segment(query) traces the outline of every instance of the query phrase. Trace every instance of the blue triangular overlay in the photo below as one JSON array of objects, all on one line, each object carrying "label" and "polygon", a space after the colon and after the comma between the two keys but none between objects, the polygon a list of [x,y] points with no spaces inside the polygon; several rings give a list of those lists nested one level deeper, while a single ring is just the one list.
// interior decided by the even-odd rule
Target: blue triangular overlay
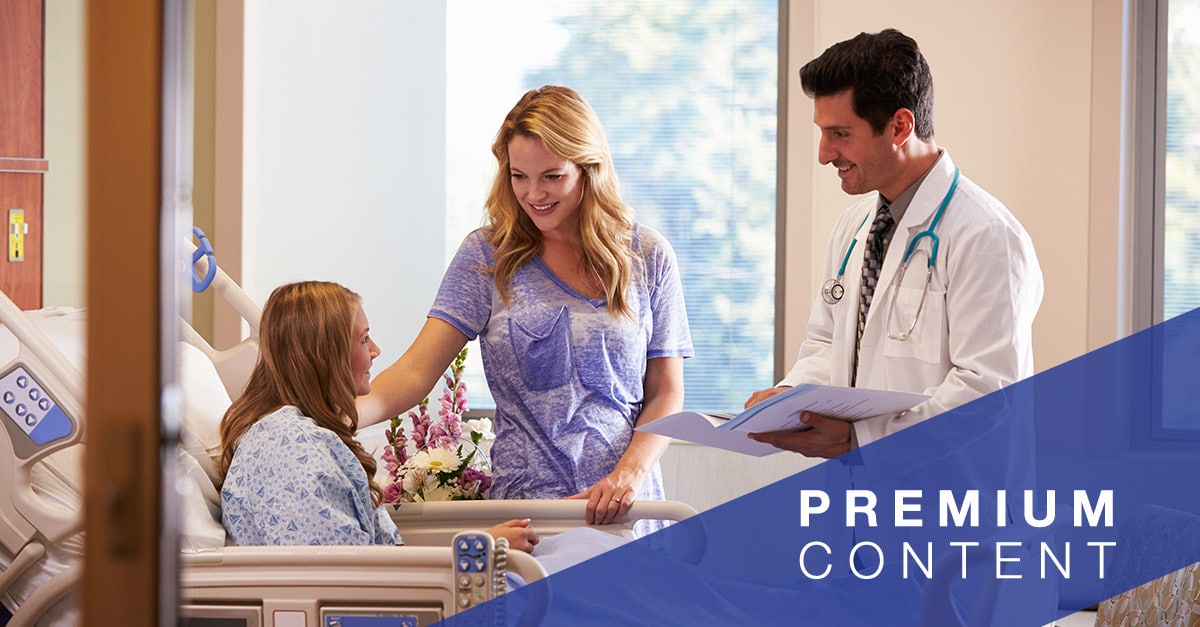
[{"label": "blue triangular overlay", "polygon": [[[1041,625],[1200,560],[1200,389],[1193,364],[1200,361],[1200,310],[1195,310],[838,458],[831,460],[516,591],[476,610],[516,625],[527,605],[548,601],[544,624],[761,625]],[[693,554],[701,538],[702,558]]]}]

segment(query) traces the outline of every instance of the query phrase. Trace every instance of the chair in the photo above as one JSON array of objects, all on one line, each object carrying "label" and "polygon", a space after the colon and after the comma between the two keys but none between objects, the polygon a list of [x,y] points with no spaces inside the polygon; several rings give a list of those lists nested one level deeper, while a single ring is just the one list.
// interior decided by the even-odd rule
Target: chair
[{"label": "chair", "polygon": [[1122,525],[1118,538],[1118,546],[1122,549],[1118,554],[1109,591],[1118,593],[1099,604],[1095,623],[1097,627],[1122,627],[1128,625],[1156,625],[1187,627],[1200,626],[1200,562],[1194,563],[1145,583],[1135,585],[1141,575],[1156,565],[1177,563],[1179,555],[1200,555],[1200,516],[1156,505],[1144,505],[1136,509]]}]

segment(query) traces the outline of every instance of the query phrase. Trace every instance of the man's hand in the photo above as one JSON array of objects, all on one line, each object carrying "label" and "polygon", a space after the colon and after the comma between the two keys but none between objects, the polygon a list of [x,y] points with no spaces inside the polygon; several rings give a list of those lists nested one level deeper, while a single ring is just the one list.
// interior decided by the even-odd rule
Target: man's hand
[{"label": "man's hand", "polygon": [[790,388],[790,386],[778,386],[754,392],[747,400],[745,403],[744,408],[748,408],[756,404],[783,392]]},{"label": "man's hand", "polygon": [[803,431],[750,433],[749,437],[757,441],[769,444],[781,449],[792,451],[810,457],[832,458],[845,453],[851,449],[851,427],[849,423],[840,420],[828,418],[809,411],[802,411],[800,421],[811,428]]}]

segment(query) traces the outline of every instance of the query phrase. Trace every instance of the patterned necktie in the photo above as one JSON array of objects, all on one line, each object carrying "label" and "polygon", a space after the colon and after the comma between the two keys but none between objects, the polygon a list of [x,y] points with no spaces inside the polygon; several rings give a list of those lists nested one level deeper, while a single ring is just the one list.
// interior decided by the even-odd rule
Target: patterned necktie
[{"label": "patterned necktie", "polygon": [[862,269],[862,284],[860,295],[857,335],[851,381],[852,386],[856,383],[859,352],[867,315],[878,280],[886,249],[890,239],[894,220],[890,214],[888,205],[884,204],[879,210],[871,226],[865,245],[865,256]]}]

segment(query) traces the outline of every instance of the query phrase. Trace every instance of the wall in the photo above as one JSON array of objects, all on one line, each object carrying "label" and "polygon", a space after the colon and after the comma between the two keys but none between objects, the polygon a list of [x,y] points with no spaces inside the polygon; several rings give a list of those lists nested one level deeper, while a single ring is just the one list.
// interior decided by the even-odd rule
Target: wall
[{"label": "wall", "polygon": [[400,3],[384,0],[354,3],[352,13],[341,4],[315,0],[246,2],[245,154],[242,285],[260,305],[275,286],[291,280],[318,279],[339,281],[362,295],[374,337],[383,349],[376,372],[399,356],[423,322],[444,268],[445,148],[445,8],[437,3]]},{"label": "wall", "polygon": [[[412,9],[390,2],[359,3],[354,17],[325,2],[290,3],[252,0],[245,3],[249,22],[259,30],[245,34],[259,43],[257,101],[246,106],[247,141],[256,143],[257,161],[246,163],[246,172],[260,174],[257,189],[233,191],[252,210],[241,227],[259,239],[247,245],[257,266],[237,276],[260,304],[274,285],[299,278],[326,278],[343,282],[365,296],[369,313],[380,320],[378,338],[385,352],[379,363],[397,355],[418,329],[442,271],[443,155],[438,152],[405,150],[403,146],[440,144],[444,126],[444,9],[434,6]],[[85,93],[84,0],[57,0],[46,3],[46,155],[51,165],[45,181],[46,230],[45,306],[85,306]],[[214,42],[215,1],[195,2],[197,15],[196,188],[197,216],[221,251],[221,239],[213,233],[214,171],[242,156],[225,149],[217,156],[213,144],[230,145],[227,137],[214,143],[214,91],[227,93],[241,84],[217,86],[212,55],[231,46]],[[314,194],[308,182],[336,180],[336,192]],[[212,314],[198,306],[199,327],[210,331]],[[227,1],[219,9],[241,8]],[[414,248],[429,252],[412,256]]]},{"label": "wall", "polygon": [[[799,92],[798,67],[831,44],[860,32],[895,26],[917,38],[928,56],[937,84],[937,137],[970,176],[1008,204],[1034,237],[1046,281],[1046,297],[1034,329],[1039,371],[1127,333],[1119,300],[1120,146],[1120,46],[1123,13],[1120,0],[974,3],[790,0],[791,43],[785,75],[789,114],[787,276],[784,361],[790,363],[802,336],[812,295],[825,277],[818,275],[827,235],[837,211],[849,203],[829,168],[817,165],[810,101]],[[212,179],[216,166],[247,157],[246,172],[259,174],[257,187],[232,192],[250,207],[248,258],[259,263],[241,279],[260,304],[270,287],[287,280],[321,277],[342,281],[363,294],[384,352],[378,364],[388,364],[407,344],[423,317],[441,271],[441,249],[416,257],[406,253],[421,244],[441,245],[444,155],[403,150],[419,141],[440,146],[445,94],[440,77],[444,15],[436,8],[403,11],[380,2],[362,5],[364,13],[354,20],[321,3],[292,4],[250,0],[246,34],[266,46],[252,69],[259,97],[246,110],[248,154],[216,153],[199,127],[214,124],[198,83],[197,148],[209,161],[197,157],[197,182]],[[46,155],[52,165],[46,179],[46,305],[84,306],[84,0],[47,2]],[[694,480],[668,484],[668,495],[704,509],[816,463],[784,454],[744,463],[718,451],[677,444],[662,459],[665,474]],[[309,182],[325,178],[339,181],[335,195],[309,195]],[[197,24],[213,24],[212,5],[199,1]],[[197,208],[212,212],[212,191],[196,190]],[[198,59],[197,79],[213,86],[212,69]],[[214,42],[197,41],[198,53],[213,54]],[[348,95],[358,90],[374,93],[369,102]],[[347,146],[352,136],[365,140],[362,146]],[[346,63],[350,56],[376,64]]]},{"label": "wall", "polygon": [[[857,33],[895,26],[917,38],[928,57],[937,85],[937,137],[969,176],[1007,203],[1033,236],[1045,276],[1046,296],[1034,330],[1039,371],[1112,341],[1125,332],[1119,299],[1120,147],[1120,69],[1121,0],[1018,0],[988,3],[789,0],[790,40],[786,72],[788,161],[784,362],[797,352],[812,296],[825,277],[819,275],[827,234],[838,211],[849,203],[831,169],[817,165],[810,101],[799,92],[798,67],[833,43]],[[243,283],[260,304],[276,284],[304,277],[340,280],[363,294],[384,352],[377,364],[390,363],[406,345],[423,319],[441,273],[445,155],[408,146],[439,146],[444,127],[444,8],[380,1],[360,3],[354,17],[325,2],[246,1],[247,67],[243,155],[221,150],[211,158],[219,164],[245,158],[246,188],[236,190],[248,209],[239,219],[248,252]],[[83,305],[82,0],[47,2],[47,220],[46,305]],[[768,470],[760,475],[732,479],[713,494],[736,494],[767,481]],[[315,191],[318,180],[335,180],[333,191]]]},{"label": "wall", "polygon": [[[1119,45],[1093,46],[1091,40],[1114,42],[1120,37],[1121,0],[1046,2],[960,3],[926,0],[898,4],[871,0],[849,4],[823,0],[790,0],[792,41],[786,73],[790,116],[788,280],[784,362],[796,353],[811,298],[821,281],[818,260],[836,211],[848,203],[832,173],[816,164],[809,100],[799,92],[798,66],[834,42],[861,31],[896,26],[918,38],[929,57],[937,85],[937,137],[969,175],[1007,203],[1032,234],[1046,275],[1046,298],[1035,327],[1038,369],[1044,369],[1111,341],[1125,331],[1118,317],[1116,244],[1119,107]],[[384,2],[363,4],[362,33],[352,38],[344,33],[357,22],[320,3],[292,4],[250,1],[254,14],[266,12],[263,38],[277,50],[265,56],[265,82],[276,91],[249,114],[264,120],[257,142],[268,149],[255,168],[285,164],[284,170],[264,180],[253,202],[262,205],[255,233],[272,233],[258,257],[266,260],[262,276],[247,275],[256,291],[318,265],[365,291],[390,323],[419,320],[432,289],[428,284],[378,307],[382,286],[402,287],[409,277],[440,276],[439,254],[424,255],[401,282],[394,273],[354,281],[359,269],[396,268],[417,235],[436,229],[442,192],[423,182],[437,180],[442,156],[426,154],[404,161],[409,152],[394,147],[416,144],[417,135],[435,135],[441,127],[444,91],[436,74],[442,62],[440,9],[401,10]],[[46,180],[46,305],[83,306],[83,291],[83,0],[47,2],[47,155],[52,165]],[[330,216],[328,256],[295,251],[318,248],[316,235],[289,241],[289,226]],[[303,181],[312,176],[338,178],[344,196],[307,198]],[[361,49],[377,51],[378,65],[334,66],[340,54]],[[351,102],[346,95],[355,84],[381,87],[371,102]],[[338,141],[353,132],[367,136],[369,147],[343,151]],[[365,228],[344,217],[352,208],[371,221],[366,241],[353,239]],[[382,250],[384,258],[363,259],[364,250]],[[292,53],[279,49],[289,38],[300,47]],[[400,77],[413,77],[417,90],[401,86]],[[293,267],[282,259],[308,259]]]},{"label": "wall", "polygon": [[62,306],[81,307],[85,305],[85,232],[86,228],[85,141],[85,95],[86,67],[85,28],[87,16],[85,0],[54,0],[45,3],[45,156],[51,165],[44,182],[44,214],[45,220],[43,301],[45,306]]},{"label": "wall", "polygon": [[[1095,287],[1109,290],[1108,295],[1088,294],[1088,273],[1093,128],[1118,128],[1120,111],[1106,111],[1113,119],[1097,122],[1092,118],[1093,1],[1077,0],[1048,3],[1037,0],[961,3],[927,0],[898,3],[871,0],[849,3],[826,0],[791,0],[792,41],[787,78],[790,120],[789,206],[788,263],[790,292],[784,355],[796,355],[812,296],[826,277],[819,276],[827,236],[839,211],[852,201],[840,189],[833,169],[816,164],[816,134],[795,125],[811,119],[811,102],[799,90],[798,67],[830,45],[864,31],[895,27],[918,40],[935,76],[936,142],[948,149],[964,173],[1005,203],[1031,233],[1043,271],[1047,291],[1035,325],[1036,366],[1040,371],[1116,339],[1118,331],[1112,319],[1097,320],[1105,328],[1089,330],[1088,304],[1117,310],[1116,277]],[[1119,64],[1096,70],[1100,77],[1119,76]],[[1120,5],[1119,0],[1098,0],[1095,5]],[[1097,155],[1115,161],[1116,153]]]},{"label": "wall", "polygon": [[[811,101],[800,91],[798,68],[831,45],[860,33],[896,27],[918,41],[935,77],[935,138],[969,177],[1007,204],[1032,236],[1047,290],[1034,327],[1035,361],[1039,372],[1127,334],[1118,327],[1117,258],[1105,244],[1116,241],[1119,197],[1114,193],[1093,204],[1092,186],[1103,188],[1105,181],[1095,179],[1092,167],[1116,174],[1120,145],[1111,129],[1120,125],[1120,68],[1119,62],[1093,67],[1093,41],[1120,41],[1120,0],[1096,0],[1102,16],[1095,18],[1091,0],[953,3],[942,0],[884,1],[788,0],[786,8],[789,41],[782,87],[788,118],[780,134],[787,139],[786,159],[780,159],[787,178],[782,294],[785,304],[781,373],[790,367],[802,341],[812,299],[827,277],[821,276],[828,235],[839,212],[854,200],[842,193],[834,168],[818,164]],[[675,443],[663,459],[664,474],[687,479],[668,483],[668,495],[704,509],[820,462],[786,453],[753,460],[745,472],[727,472],[743,465],[725,453]],[[1115,92],[1095,94],[1093,83]],[[1108,118],[1093,117],[1093,98],[1100,113]],[[1111,57],[1111,45],[1095,54]]]}]

